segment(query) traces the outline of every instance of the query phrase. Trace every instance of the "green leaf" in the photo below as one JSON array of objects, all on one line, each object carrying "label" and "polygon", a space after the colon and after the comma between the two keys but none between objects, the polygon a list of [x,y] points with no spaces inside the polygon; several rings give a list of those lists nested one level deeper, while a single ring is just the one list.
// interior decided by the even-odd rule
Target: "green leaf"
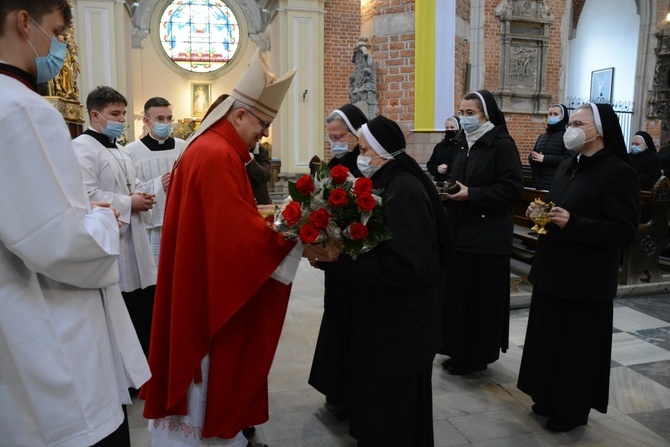
[{"label": "green leaf", "polygon": [[330,176],[330,169],[325,161],[322,161],[321,164],[317,170],[315,174],[316,178],[320,181],[322,181]]},{"label": "green leaf", "polygon": [[392,239],[392,234],[388,228],[382,223],[378,221],[369,221],[367,225],[369,232],[367,238],[366,238],[368,242],[375,245],[381,242]]},{"label": "green leaf", "polygon": [[344,246],[344,252],[349,255],[355,260],[360,253],[363,247],[363,240],[354,240],[343,238],[342,242]]}]

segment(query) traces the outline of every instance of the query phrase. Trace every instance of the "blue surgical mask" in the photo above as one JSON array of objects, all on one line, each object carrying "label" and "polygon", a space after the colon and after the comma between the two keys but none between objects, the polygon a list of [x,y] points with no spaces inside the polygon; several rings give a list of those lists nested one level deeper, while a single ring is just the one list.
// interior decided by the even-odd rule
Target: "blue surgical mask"
[{"label": "blue surgical mask", "polygon": [[348,152],[349,144],[346,142],[332,142],[331,145],[331,153],[332,151],[334,157],[340,158]]},{"label": "blue surgical mask", "polygon": [[111,139],[115,139],[120,137],[123,134],[125,127],[124,123],[119,122],[115,121],[109,121],[101,115],[99,115],[106,123],[106,128],[102,129],[102,133]]},{"label": "blue surgical mask", "polygon": [[160,139],[165,139],[169,136],[172,131],[173,126],[172,123],[158,123],[154,122],[154,125],[152,129],[154,134]]},{"label": "blue surgical mask", "polygon": [[560,117],[556,116],[550,116],[547,121],[549,125],[553,125],[557,124],[560,120]]},{"label": "blue surgical mask", "polygon": [[630,145],[629,153],[633,155],[641,153],[643,150],[644,149],[640,146],[638,146],[632,145],[631,147]]},{"label": "blue surgical mask", "polygon": [[481,125],[479,122],[479,115],[475,115],[471,116],[461,116],[460,121],[461,126],[466,133],[470,133],[476,131]]},{"label": "blue surgical mask", "polygon": [[50,36],[43,28],[39,26],[35,20],[31,18],[33,22],[46,36],[50,38],[51,42],[49,53],[45,57],[40,57],[32,44],[28,41],[36,56],[35,58],[36,68],[36,83],[43,83],[52,80],[61,70],[63,66],[67,50],[67,46],[64,42],[60,42],[55,36]]},{"label": "blue surgical mask", "polygon": [[358,155],[357,160],[357,166],[362,175],[370,179],[381,167],[381,165],[377,165],[371,166],[370,163],[373,158],[384,158],[379,156],[375,157],[368,156],[362,155]]}]

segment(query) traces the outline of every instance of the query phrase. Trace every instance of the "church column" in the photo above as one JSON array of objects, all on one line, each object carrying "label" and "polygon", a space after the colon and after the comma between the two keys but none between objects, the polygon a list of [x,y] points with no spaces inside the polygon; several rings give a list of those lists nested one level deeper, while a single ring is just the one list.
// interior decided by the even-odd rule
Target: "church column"
[{"label": "church column", "polygon": [[[106,85],[116,89],[128,99],[128,119],[130,127],[126,136],[131,142],[134,138],[132,122],[133,118],[132,87],[131,33],[132,35],[130,5],[126,0],[73,0],[74,19],[76,24],[76,38],[79,45],[81,74],[79,87],[80,91],[80,100],[84,103],[89,92],[98,86]],[[87,110],[84,117],[87,118]]]},{"label": "church column", "polygon": [[280,75],[295,67],[298,69],[272,129],[273,156],[281,158],[283,172],[290,174],[308,173],[310,159],[316,154],[321,154],[323,146],[324,120],[323,52],[324,14],[324,0],[261,0],[259,5],[270,13],[271,53],[270,59],[273,71]]}]

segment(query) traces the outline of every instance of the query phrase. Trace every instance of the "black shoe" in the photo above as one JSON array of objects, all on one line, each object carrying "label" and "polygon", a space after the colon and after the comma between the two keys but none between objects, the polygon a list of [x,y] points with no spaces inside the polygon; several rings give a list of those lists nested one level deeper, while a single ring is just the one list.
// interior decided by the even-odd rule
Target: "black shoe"
[{"label": "black shoe", "polygon": [[487,364],[452,364],[447,367],[448,373],[452,375],[468,375],[479,371],[483,371],[487,369]]},{"label": "black shoe", "polygon": [[546,425],[547,429],[553,432],[567,432],[572,430],[577,427],[582,426],[587,424],[588,420],[588,413],[585,415],[557,415],[552,417],[547,421]]},{"label": "black shoe", "polygon": [[550,417],[554,416],[555,412],[553,409],[546,407],[536,403],[531,408],[534,413],[540,416],[546,417]]},{"label": "black shoe", "polygon": [[249,441],[247,445],[247,447],[268,447],[268,445],[263,443]]},{"label": "black shoe", "polygon": [[248,438],[252,436],[256,433],[256,429],[255,426],[248,426],[250,427],[243,428],[242,432],[245,437]]}]

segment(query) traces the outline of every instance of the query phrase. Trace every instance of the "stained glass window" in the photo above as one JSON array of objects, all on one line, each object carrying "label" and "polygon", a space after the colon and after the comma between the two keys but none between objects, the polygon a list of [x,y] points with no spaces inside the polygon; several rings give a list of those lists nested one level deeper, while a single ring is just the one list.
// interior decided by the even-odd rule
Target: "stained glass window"
[{"label": "stained glass window", "polygon": [[237,20],[230,8],[222,0],[174,0],[168,6],[161,17],[159,35],[161,44],[168,57],[176,64],[182,68],[191,72],[202,73],[214,71],[221,68],[233,58],[239,45],[239,28]]}]

